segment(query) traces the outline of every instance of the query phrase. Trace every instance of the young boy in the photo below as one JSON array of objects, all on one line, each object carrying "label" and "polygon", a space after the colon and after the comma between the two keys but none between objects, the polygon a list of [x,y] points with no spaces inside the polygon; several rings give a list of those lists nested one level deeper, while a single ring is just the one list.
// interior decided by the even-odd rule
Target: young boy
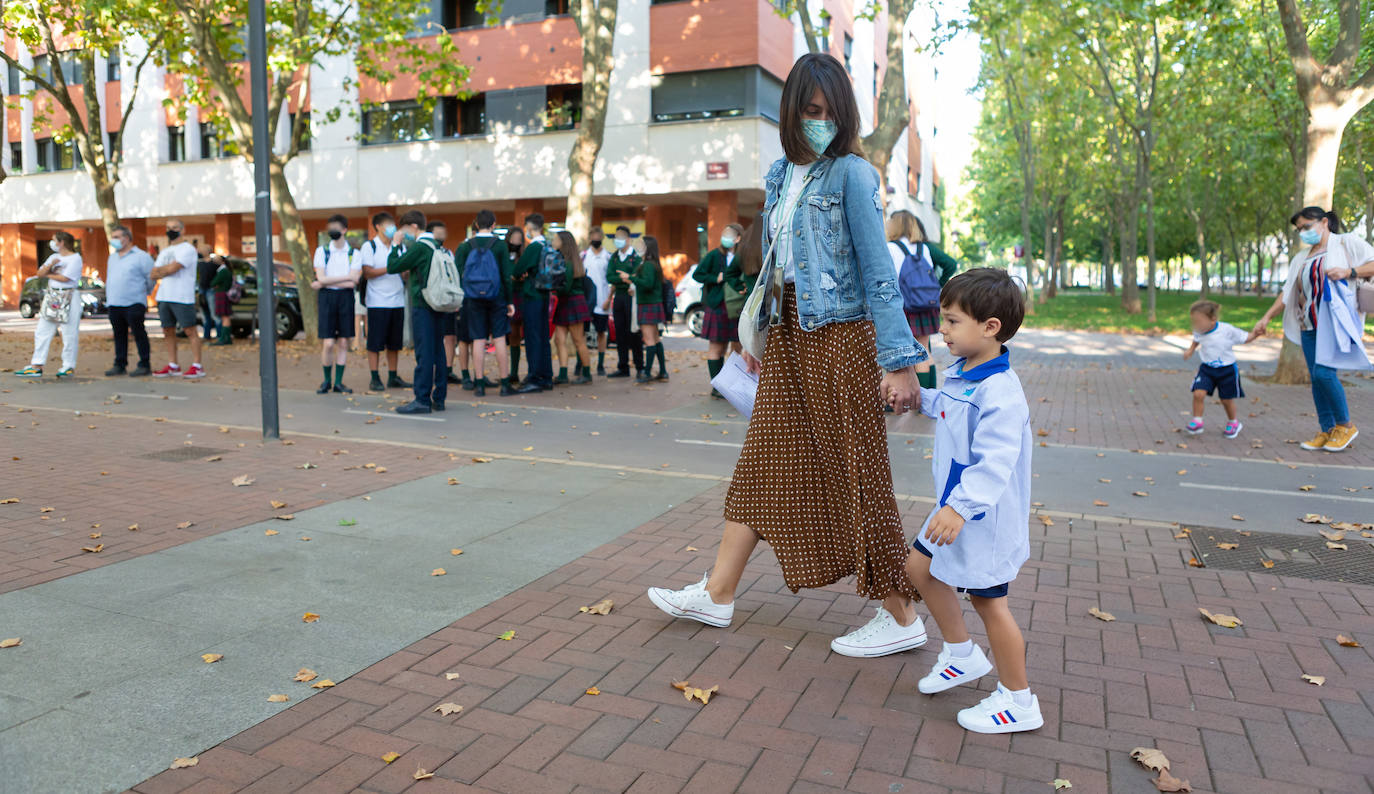
[{"label": "young boy", "polygon": [[391,274],[409,273],[407,291],[412,313],[411,321],[416,363],[413,385],[414,400],[393,410],[400,414],[425,414],[445,410],[447,387],[444,367],[443,328],[443,314],[432,310],[422,294],[427,283],[432,256],[440,247],[430,232],[420,231],[427,225],[423,212],[412,209],[401,215],[391,241],[387,272]]},{"label": "young boy", "polygon": [[[398,375],[399,354],[403,346],[405,317],[406,288],[402,276],[387,273],[387,262],[392,249],[391,241],[396,232],[395,218],[388,212],[379,212],[372,217],[373,237],[364,243],[359,250],[359,257],[367,283],[365,301],[367,313],[366,330],[367,357],[371,376],[369,390],[379,392],[389,388],[408,389],[412,386]],[[379,370],[382,352],[385,352],[389,375],[385,385],[380,377]]]},{"label": "young boy", "polygon": [[[318,335],[322,343],[321,361],[324,379],[316,394],[353,392],[343,382],[348,350],[354,333],[354,288],[362,276],[362,264],[357,251],[352,249],[345,237],[347,230],[347,218],[340,213],[328,217],[326,229],[330,242],[316,249],[313,258],[314,280],[310,286],[318,291]],[[331,384],[331,364],[333,368],[333,379]]]},{"label": "young boy", "polygon": [[933,466],[939,503],[919,532],[907,564],[908,577],[921,593],[945,640],[932,671],[918,682],[918,690],[927,695],[972,682],[991,671],[991,663],[969,636],[957,590],[967,593],[985,628],[1001,678],[994,692],[978,704],[960,711],[956,719],[965,729],[985,734],[1034,730],[1044,725],[1037,698],[1030,691],[1026,672],[1024,639],[1007,604],[1009,585],[1029,555],[1029,499],[1032,442],[1028,408],[1019,378],[1011,369],[1006,342],[1016,333],[1024,316],[1024,300],[1020,289],[1004,269],[976,268],[953,277],[941,290],[941,334],[957,362],[946,371],[946,381],[941,389],[921,388],[922,411],[936,420]]},{"label": "young boy", "polygon": [[488,382],[485,376],[485,344],[488,337],[494,340],[501,396],[513,395],[516,391],[509,378],[509,360],[506,338],[510,330],[510,318],[514,310],[502,271],[502,265],[510,259],[506,243],[494,235],[495,215],[490,209],[481,209],[474,220],[475,234],[458,247],[455,259],[465,291],[463,306],[467,336],[472,339],[475,375],[471,382],[475,397],[484,397]]},{"label": "young boy", "polygon": [[536,393],[553,389],[553,381],[548,304],[550,291],[535,288],[535,276],[541,263],[546,242],[543,232],[545,218],[539,212],[525,216],[523,229],[526,245],[511,274],[512,281],[519,284],[524,341],[528,359],[529,377],[517,390],[518,394]]},{"label": "young boy", "polygon": [[1243,426],[1237,416],[1234,400],[1244,396],[1233,346],[1248,343],[1257,337],[1256,333],[1243,331],[1230,324],[1219,321],[1220,305],[1214,301],[1204,299],[1194,302],[1190,308],[1190,321],[1193,331],[1193,341],[1183,356],[1185,361],[1200,349],[1200,365],[1192,385],[1192,419],[1184,428],[1189,434],[1196,435],[1204,432],[1203,414],[1205,398],[1217,392],[1228,420],[1223,432],[1225,438],[1236,438]]}]

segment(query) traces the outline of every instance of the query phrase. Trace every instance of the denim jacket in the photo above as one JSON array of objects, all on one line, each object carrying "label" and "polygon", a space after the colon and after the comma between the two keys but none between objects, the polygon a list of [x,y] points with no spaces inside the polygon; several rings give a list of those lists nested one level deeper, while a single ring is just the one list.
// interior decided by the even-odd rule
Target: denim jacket
[{"label": "denim jacket", "polygon": [[[895,272],[885,239],[877,173],[871,164],[854,154],[839,161],[824,157],[812,167],[811,178],[801,192],[799,208],[785,233],[794,235],[792,250],[796,265],[796,294],[800,326],[808,332],[832,323],[871,320],[876,332],[877,363],[888,371],[897,371],[928,359],[927,351],[916,343],[905,318]],[[774,162],[765,179],[766,198],[763,213],[765,253],[773,245],[768,220],[778,200],[786,172],[786,158]],[[770,268],[762,268],[756,286],[765,278]]]}]

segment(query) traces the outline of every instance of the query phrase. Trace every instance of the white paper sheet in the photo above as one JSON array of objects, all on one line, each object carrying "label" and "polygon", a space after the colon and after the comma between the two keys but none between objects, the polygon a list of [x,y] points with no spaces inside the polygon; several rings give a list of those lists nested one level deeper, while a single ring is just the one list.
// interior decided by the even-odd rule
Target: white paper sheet
[{"label": "white paper sheet", "polygon": [[747,420],[751,416],[759,383],[757,374],[748,373],[743,357],[732,352],[725,361],[721,370],[711,381],[713,387]]}]

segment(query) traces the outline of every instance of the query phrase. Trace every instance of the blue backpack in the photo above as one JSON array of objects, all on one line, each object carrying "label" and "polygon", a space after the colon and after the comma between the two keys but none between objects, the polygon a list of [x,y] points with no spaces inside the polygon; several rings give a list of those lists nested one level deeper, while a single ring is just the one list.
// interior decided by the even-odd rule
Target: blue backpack
[{"label": "blue backpack", "polygon": [[501,271],[491,247],[484,247],[474,242],[465,260],[462,278],[462,287],[466,296],[478,299],[489,300],[499,297],[501,289]]},{"label": "blue backpack", "polygon": [[928,255],[928,247],[918,243],[919,256],[913,254],[900,242],[896,242],[905,255],[898,282],[899,291],[903,300],[903,309],[907,311],[938,309],[940,305],[941,286],[933,265]]},{"label": "blue backpack", "polygon": [[545,291],[551,291],[559,288],[566,282],[567,268],[564,258],[556,246],[544,243],[541,260],[535,272],[534,283],[536,290]]}]

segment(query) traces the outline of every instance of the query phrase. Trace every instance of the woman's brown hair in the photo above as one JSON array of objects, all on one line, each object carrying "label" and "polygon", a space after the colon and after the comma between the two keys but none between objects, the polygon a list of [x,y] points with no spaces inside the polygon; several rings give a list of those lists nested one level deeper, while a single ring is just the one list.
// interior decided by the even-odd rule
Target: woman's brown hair
[{"label": "woman's brown hair", "polygon": [[581,251],[573,234],[566,230],[561,230],[557,232],[558,242],[558,249],[568,266],[572,268],[573,279],[580,280],[586,276],[585,265],[581,256]]},{"label": "woman's brown hair", "polygon": [[781,142],[787,159],[796,164],[812,163],[817,157],[804,133],[804,111],[817,89],[822,93],[829,108],[829,119],[836,124],[836,135],[821,156],[836,158],[851,154],[863,156],[859,138],[860,118],[850,76],[838,60],[829,54],[807,53],[796,62],[788,75],[781,96],[779,129]]},{"label": "woman's brown hair", "polygon": [[762,237],[763,225],[755,219],[744,231],[736,247],[736,255],[740,260],[741,271],[745,276],[756,277],[761,269],[763,253],[762,248]]},{"label": "woman's brown hair", "polygon": [[75,237],[70,233],[66,231],[58,231],[53,234],[53,239],[69,251],[75,251]]}]

